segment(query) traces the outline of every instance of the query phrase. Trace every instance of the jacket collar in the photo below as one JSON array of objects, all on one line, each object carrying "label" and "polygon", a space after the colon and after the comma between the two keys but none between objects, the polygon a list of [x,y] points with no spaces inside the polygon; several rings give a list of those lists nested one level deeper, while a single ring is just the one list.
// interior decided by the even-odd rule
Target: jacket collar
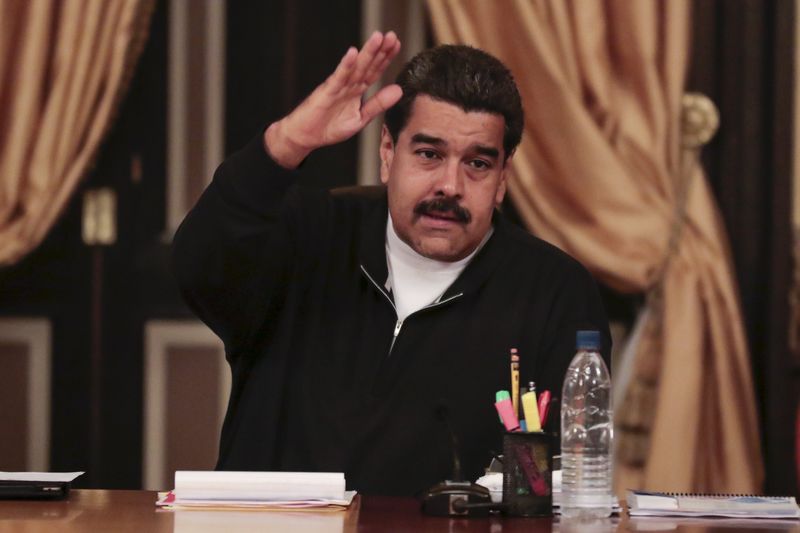
[{"label": "jacket collar", "polygon": [[[467,294],[476,291],[487,281],[498,266],[509,260],[508,256],[509,228],[510,222],[496,209],[493,216],[494,232],[487,242],[443,295],[443,300],[459,293]],[[363,220],[362,237],[359,254],[361,264],[375,281],[382,285],[387,281],[388,273],[385,247],[386,227],[388,216],[388,203],[385,192]]]}]

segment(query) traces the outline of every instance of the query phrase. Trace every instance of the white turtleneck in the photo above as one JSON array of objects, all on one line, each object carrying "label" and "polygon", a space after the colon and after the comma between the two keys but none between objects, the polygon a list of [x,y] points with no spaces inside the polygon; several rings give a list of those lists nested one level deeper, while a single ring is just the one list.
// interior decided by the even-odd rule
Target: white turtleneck
[{"label": "white turtleneck", "polygon": [[395,231],[392,220],[389,214],[386,232],[386,250],[388,273],[386,287],[392,294],[399,321],[403,321],[410,314],[439,300],[443,294],[487,241],[493,232],[491,227],[481,242],[471,254],[461,260],[453,262],[445,262],[427,258],[419,254],[399,237]]}]

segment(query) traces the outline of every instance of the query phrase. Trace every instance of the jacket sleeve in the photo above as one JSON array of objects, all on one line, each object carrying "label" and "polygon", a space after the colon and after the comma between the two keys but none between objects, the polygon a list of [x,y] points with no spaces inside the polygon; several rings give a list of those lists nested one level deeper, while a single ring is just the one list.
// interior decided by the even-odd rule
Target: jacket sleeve
[{"label": "jacket sleeve", "polygon": [[[180,226],[174,238],[172,250],[172,267],[183,297],[194,312],[223,340],[229,360],[236,358],[258,330],[279,312],[297,255],[298,233],[304,230],[297,225],[298,198],[295,172],[281,168],[265,152],[260,134],[244,148],[227,159],[219,166],[212,181]],[[320,212],[311,206],[310,211]]]}]

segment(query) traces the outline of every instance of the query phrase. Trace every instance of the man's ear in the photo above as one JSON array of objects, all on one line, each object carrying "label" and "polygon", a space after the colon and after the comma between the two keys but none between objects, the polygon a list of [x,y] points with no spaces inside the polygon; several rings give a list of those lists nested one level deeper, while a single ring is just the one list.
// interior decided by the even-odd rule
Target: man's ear
[{"label": "man's ear", "polygon": [[380,148],[379,150],[381,162],[380,171],[380,179],[383,184],[388,184],[389,174],[394,155],[394,142],[390,133],[386,125],[384,123],[381,133]]},{"label": "man's ear", "polygon": [[507,180],[510,167],[510,163],[514,155],[515,151],[512,151],[510,155],[505,160],[502,167],[501,172],[500,180],[496,194],[495,201],[497,206],[501,205],[507,190]]}]

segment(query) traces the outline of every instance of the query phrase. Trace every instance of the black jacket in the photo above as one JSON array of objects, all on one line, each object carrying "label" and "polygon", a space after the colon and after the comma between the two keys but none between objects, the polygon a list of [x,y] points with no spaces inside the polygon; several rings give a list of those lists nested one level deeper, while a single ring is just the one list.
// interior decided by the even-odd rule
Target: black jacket
[{"label": "black jacket", "polygon": [[493,405],[496,390],[509,388],[509,349],[519,348],[522,382],[535,380],[539,391],[547,389],[559,397],[562,380],[573,353],[576,329],[600,329],[609,349],[607,321],[593,279],[580,264],[556,248],[524,232],[496,213],[493,236],[446,292],[441,303],[409,315],[395,339],[396,314],[383,286],[388,276],[384,245],[387,214],[385,192],[379,199],[304,190],[295,183],[295,173],[279,168],[265,153],[259,137],[221,164],[212,182],[174,237],[173,264],[181,289],[191,308],[223,339],[233,378],[233,387],[221,438],[218,469],[231,470],[345,471],[348,486],[364,493],[411,495],[452,476],[451,438],[437,414],[444,412],[459,440],[465,476],[474,479],[482,473],[492,450],[500,451],[502,428]]}]

